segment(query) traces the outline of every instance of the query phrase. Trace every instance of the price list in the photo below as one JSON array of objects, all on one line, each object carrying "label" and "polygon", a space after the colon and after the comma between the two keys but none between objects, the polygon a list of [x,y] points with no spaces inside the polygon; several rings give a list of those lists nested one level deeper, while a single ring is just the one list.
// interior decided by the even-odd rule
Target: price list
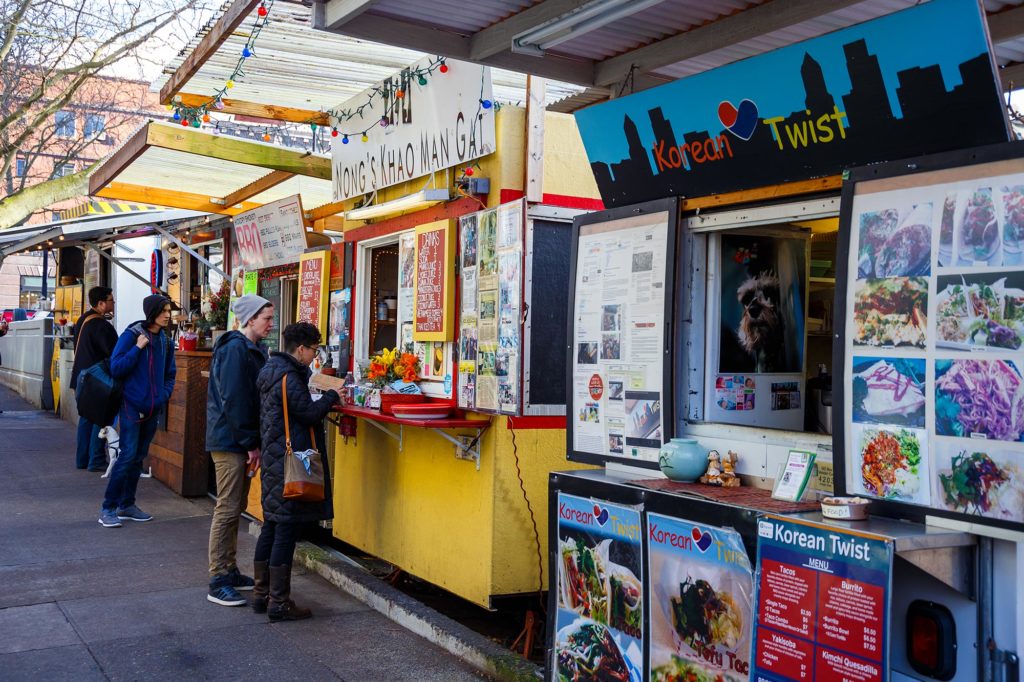
[{"label": "price list", "polygon": [[757,621],[755,627],[755,656],[752,679],[758,682],[779,682],[793,680],[816,680],[822,682],[880,682],[887,679],[887,653],[888,604],[891,581],[892,544],[884,538],[813,523],[766,515],[758,523]]}]

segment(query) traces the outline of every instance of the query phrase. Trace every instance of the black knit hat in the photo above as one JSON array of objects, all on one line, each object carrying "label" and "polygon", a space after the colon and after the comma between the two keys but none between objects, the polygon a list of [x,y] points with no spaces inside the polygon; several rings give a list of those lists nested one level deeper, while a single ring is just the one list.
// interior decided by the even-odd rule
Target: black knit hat
[{"label": "black knit hat", "polygon": [[161,312],[165,305],[171,304],[170,299],[160,294],[153,294],[145,298],[142,305],[146,323],[153,324],[156,318]]}]

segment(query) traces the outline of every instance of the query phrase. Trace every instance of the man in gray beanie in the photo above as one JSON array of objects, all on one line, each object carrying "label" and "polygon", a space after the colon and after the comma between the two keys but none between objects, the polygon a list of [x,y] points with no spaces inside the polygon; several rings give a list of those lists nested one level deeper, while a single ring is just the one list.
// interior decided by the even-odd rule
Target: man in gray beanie
[{"label": "man in gray beanie", "polygon": [[242,574],[236,564],[237,539],[240,516],[248,496],[249,480],[260,458],[259,394],[255,381],[267,358],[267,351],[261,344],[273,327],[274,307],[267,299],[250,293],[235,300],[232,306],[238,328],[221,336],[214,347],[208,390],[206,449],[210,451],[216,473],[217,497],[209,538],[209,602],[227,606],[243,606],[246,602],[238,590],[267,591],[269,583],[268,567],[255,566],[255,580]]}]

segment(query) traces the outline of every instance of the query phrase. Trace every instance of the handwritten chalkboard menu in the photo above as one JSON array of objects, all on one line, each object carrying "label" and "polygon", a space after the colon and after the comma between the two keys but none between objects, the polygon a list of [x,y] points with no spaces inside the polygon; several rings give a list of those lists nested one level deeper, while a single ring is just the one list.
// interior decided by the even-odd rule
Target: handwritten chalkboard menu
[{"label": "handwritten chalkboard menu", "polygon": [[276,351],[280,350],[281,312],[281,282],[280,278],[274,277],[260,280],[259,285],[259,294],[274,306],[273,319],[273,325],[270,332],[263,342],[266,348],[270,351]]},{"label": "handwritten chalkboard menu", "polygon": [[327,289],[329,272],[328,268],[329,251],[321,251],[301,256],[298,288],[298,297],[297,320],[312,323],[320,329],[322,335],[326,336],[326,316],[325,311],[328,293]]},{"label": "handwritten chalkboard menu", "polygon": [[806,680],[865,682],[882,682],[888,679],[889,608],[893,555],[893,544],[886,538],[835,527],[768,515],[758,521],[757,619],[755,623],[754,669],[751,679],[757,682],[776,682]]},{"label": "handwritten chalkboard menu", "polygon": [[454,265],[454,243],[448,221],[440,221],[416,228],[415,259],[414,340],[419,341],[448,341],[452,339],[453,321],[453,297],[452,272]]}]

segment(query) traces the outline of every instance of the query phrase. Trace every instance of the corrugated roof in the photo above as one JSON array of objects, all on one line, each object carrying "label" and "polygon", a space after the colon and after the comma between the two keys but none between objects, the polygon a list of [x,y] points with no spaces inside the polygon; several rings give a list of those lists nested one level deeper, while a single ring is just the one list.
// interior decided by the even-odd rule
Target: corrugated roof
[{"label": "corrugated roof", "polygon": [[[228,96],[233,99],[262,104],[318,111],[330,109],[421,58],[424,53],[312,29],[312,8],[279,0],[274,5],[267,24],[260,33],[255,44],[255,55],[246,61],[244,77],[237,79]],[[256,18],[255,10],[186,83],[181,92],[212,96],[232,74]],[[493,68],[492,77],[495,98],[500,102],[515,104],[525,102],[525,74]],[[152,83],[152,90],[159,90],[197,47],[211,27],[207,27],[195,36],[178,56],[166,65],[162,75]],[[554,102],[583,90],[580,86],[550,81],[547,86],[548,102]],[[461,2],[459,12],[465,12],[467,6],[479,4]],[[231,2],[227,2],[213,19],[217,20]],[[499,0],[492,0],[489,5],[504,5]],[[512,6],[526,6],[526,2],[513,2]]]}]

